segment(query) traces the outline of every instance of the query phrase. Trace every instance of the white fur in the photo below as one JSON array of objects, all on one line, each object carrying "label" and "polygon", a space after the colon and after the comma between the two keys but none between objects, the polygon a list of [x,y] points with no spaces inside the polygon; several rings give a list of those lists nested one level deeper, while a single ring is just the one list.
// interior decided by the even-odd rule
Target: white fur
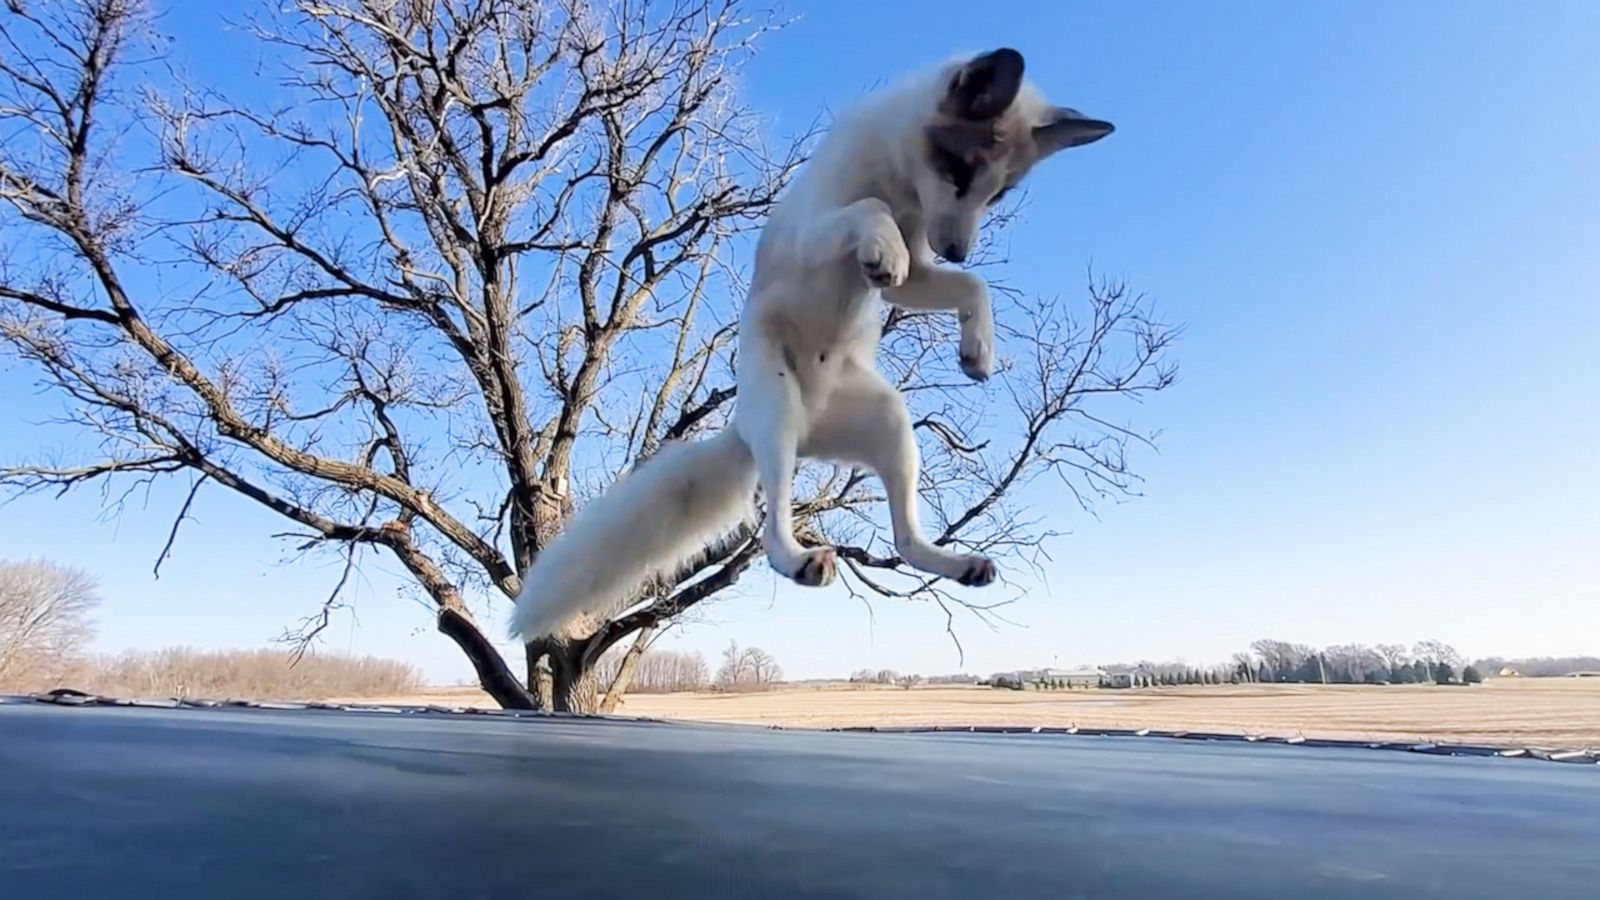
[{"label": "white fur", "polygon": [[[991,560],[933,546],[917,530],[918,452],[902,397],[875,369],[883,299],[902,307],[954,310],[961,320],[961,366],[973,379],[987,378],[993,365],[993,321],[985,283],[973,274],[936,265],[928,234],[940,248],[970,249],[990,195],[960,198],[930,165],[925,130],[937,119],[940,100],[962,62],[953,62],[869,98],[833,129],[770,215],[759,240],[752,289],[741,320],[737,403],[731,427],[706,441],[669,446],[586,506],[538,557],[523,581],[512,630],[523,638],[549,633],[578,614],[612,615],[649,576],[674,569],[746,517],[757,480],[767,497],[763,546],[774,570],[804,585],[828,584],[836,574],[832,548],[803,548],[794,537],[790,491],[798,458],[824,458],[871,467],[883,480],[897,551],[911,567],[978,586],[996,577]],[[1003,119],[1022,135],[1049,120],[1054,110],[1026,83]]]},{"label": "white fur", "polygon": [[580,613],[608,614],[645,580],[677,566],[750,515],[756,482],[753,462],[743,442],[729,429],[711,438],[697,443],[671,442],[612,486],[605,495],[586,505],[539,555],[523,582],[513,618],[512,635],[530,637],[552,633]]}]

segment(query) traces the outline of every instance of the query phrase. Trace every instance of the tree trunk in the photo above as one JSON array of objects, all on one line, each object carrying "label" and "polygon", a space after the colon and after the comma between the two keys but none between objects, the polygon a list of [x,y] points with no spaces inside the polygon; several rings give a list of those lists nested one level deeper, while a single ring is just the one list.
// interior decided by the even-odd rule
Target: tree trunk
[{"label": "tree trunk", "polygon": [[456,642],[472,663],[476,671],[480,685],[503,709],[540,710],[538,699],[525,688],[479,628],[462,612],[452,609],[445,609],[440,612],[437,624],[438,630]]},{"label": "tree trunk", "polygon": [[[586,642],[554,637],[545,637],[530,643],[528,651],[529,668],[535,677],[536,690],[540,700],[546,699],[547,689],[549,705],[545,707],[554,711],[587,715],[599,713],[599,692],[593,673],[585,664],[581,654]],[[548,667],[548,671],[538,664],[542,661]]]},{"label": "tree trunk", "polygon": [[524,650],[529,690],[534,694],[541,709],[550,710],[554,707],[552,678],[544,649],[536,641],[524,644]]},{"label": "tree trunk", "polygon": [[560,652],[550,654],[552,678],[552,693],[555,711],[580,714],[595,714],[599,712],[599,695],[598,686],[592,672],[585,665],[580,656],[582,644],[563,640],[559,642]]},{"label": "tree trunk", "polygon": [[600,695],[596,681],[591,672],[564,676],[558,673],[554,679],[553,692],[556,711],[587,715],[594,715],[600,712]]}]

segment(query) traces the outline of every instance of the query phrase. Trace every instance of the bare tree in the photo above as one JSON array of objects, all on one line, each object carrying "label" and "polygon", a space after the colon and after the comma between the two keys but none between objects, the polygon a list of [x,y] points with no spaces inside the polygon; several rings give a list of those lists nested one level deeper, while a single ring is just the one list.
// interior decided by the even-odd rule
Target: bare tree
[{"label": "bare tree", "polygon": [[[285,636],[303,648],[327,625],[353,572],[379,552],[400,562],[500,704],[586,711],[598,707],[593,664],[626,639],[643,650],[661,627],[735,584],[761,551],[752,524],[656,584],[610,621],[582,621],[527,646],[524,673],[514,673],[482,633],[472,609],[517,593],[525,570],[578,504],[669,440],[689,439],[724,422],[734,399],[731,352],[743,284],[735,260],[800,161],[800,142],[771,153],[733,88],[733,73],[770,26],[723,0],[654,4],[518,0],[293,0],[249,28],[282,61],[278,107],[243,104],[203,87],[172,92],[173,75],[152,52],[152,22],[140,0],[78,0],[56,4],[7,4],[0,23],[0,342],[69,405],[86,457],[6,462],[0,482],[15,491],[62,491],[93,483],[186,482],[157,571],[204,492],[221,491],[278,512],[297,552],[333,554],[343,564],[321,610]],[[1000,340],[1013,357],[987,388],[953,377],[953,322],[938,315],[890,312],[883,340],[891,376],[908,394],[925,457],[922,495],[934,512],[935,540],[1031,565],[1052,532],[1017,501],[1018,488],[1053,474],[1085,505],[1137,492],[1127,450],[1149,438],[1121,423],[1115,400],[1138,399],[1173,383],[1165,352],[1176,335],[1125,285],[1091,282],[1087,305],[1001,293]],[[807,470],[795,511],[803,539],[839,545],[847,588],[863,598],[917,599],[941,606],[949,634],[961,606],[988,622],[995,610],[903,566],[884,533],[880,495],[861,471]]]},{"label": "bare tree", "polygon": [[782,680],[782,668],[768,652],[756,647],[740,648],[737,643],[732,641],[724,650],[721,663],[714,681],[722,689],[735,691],[762,690]]},{"label": "bare tree", "polygon": [[1382,655],[1372,648],[1360,644],[1333,645],[1323,650],[1323,657],[1328,670],[1328,679],[1337,683],[1363,683],[1387,676],[1387,666]]},{"label": "bare tree", "polygon": [[750,680],[754,685],[764,687],[781,681],[783,676],[781,667],[770,653],[756,647],[748,647],[742,653],[742,669],[748,673]]},{"label": "bare tree", "polygon": [[1417,642],[1413,649],[1413,656],[1426,666],[1427,678],[1432,681],[1447,681],[1453,678],[1455,668],[1462,664],[1464,660],[1460,653],[1452,646],[1436,639],[1430,639]]},{"label": "bare tree", "polygon": [[1387,644],[1382,643],[1375,645],[1374,650],[1380,658],[1389,674],[1385,677],[1392,678],[1398,670],[1409,662],[1409,656],[1404,645],[1398,644]]},{"label": "bare tree", "polygon": [[723,651],[719,668],[715,680],[719,686],[728,687],[742,683],[748,679],[747,661],[735,641],[730,641],[729,645]]},{"label": "bare tree", "polygon": [[1255,677],[1255,658],[1251,653],[1243,652],[1236,652],[1231,655],[1231,672],[1244,682],[1252,682]]},{"label": "bare tree", "polygon": [[1459,652],[1452,646],[1436,639],[1418,641],[1413,649],[1413,654],[1416,659],[1435,664],[1459,665],[1463,660]]},{"label": "bare tree", "polygon": [[94,633],[91,617],[100,602],[95,579],[81,570],[45,561],[0,562],[0,687],[41,687],[59,678],[82,654]]},{"label": "bare tree", "polygon": [[1252,642],[1251,649],[1265,667],[1268,679],[1274,681],[1297,680],[1300,672],[1314,656],[1316,651],[1312,647],[1271,639],[1262,639]]}]

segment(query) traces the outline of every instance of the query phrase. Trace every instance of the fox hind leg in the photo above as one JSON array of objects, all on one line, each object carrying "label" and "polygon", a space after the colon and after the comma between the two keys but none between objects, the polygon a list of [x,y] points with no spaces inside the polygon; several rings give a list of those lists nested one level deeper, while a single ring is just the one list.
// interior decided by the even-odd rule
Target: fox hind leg
[{"label": "fox hind leg", "polygon": [[968,586],[987,586],[997,578],[995,563],[986,556],[953,552],[932,544],[919,532],[917,487],[920,459],[909,417],[900,394],[876,372],[854,364],[845,370],[822,418],[808,436],[804,447],[805,455],[860,463],[873,469],[882,481],[888,502],[897,552],[912,568],[951,579]]},{"label": "fox hind leg", "polygon": [[805,413],[794,372],[780,354],[760,354],[763,359],[746,359],[740,375],[740,396],[734,426],[754,457],[767,507],[763,535],[763,546],[771,566],[780,574],[804,586],[824,586],[835,580],[836,558],[833,548],[803,548],[795,538],[792,510],[792,489]]}]

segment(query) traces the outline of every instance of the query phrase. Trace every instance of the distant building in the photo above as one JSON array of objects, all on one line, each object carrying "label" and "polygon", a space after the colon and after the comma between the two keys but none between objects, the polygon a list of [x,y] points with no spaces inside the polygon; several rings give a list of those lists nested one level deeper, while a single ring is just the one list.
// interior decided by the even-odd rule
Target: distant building
[{"label": "distant building", "polygon": [[1021,671],[1014,673],[1008,678],[1027,688],[1090,688],[1103,686],[1107,676],[1103,670],[1096,668],[1064,669],[1047,668],[1045,669]]},{"label": "distant building", "polygon": [[1124,671],[1122,672],[1111,672],[1106,675],[1104,682],[1105,687],[1116,689],[1132,689],[1135,685],[1135,672]]},{"label": "distant building", "polygon": [[1105,679],[1105,672],[1099,669],[1073,669],[1071,670],[1048,670],[1052,679],[1057,682],[1073,687],[1099,687]]}]

